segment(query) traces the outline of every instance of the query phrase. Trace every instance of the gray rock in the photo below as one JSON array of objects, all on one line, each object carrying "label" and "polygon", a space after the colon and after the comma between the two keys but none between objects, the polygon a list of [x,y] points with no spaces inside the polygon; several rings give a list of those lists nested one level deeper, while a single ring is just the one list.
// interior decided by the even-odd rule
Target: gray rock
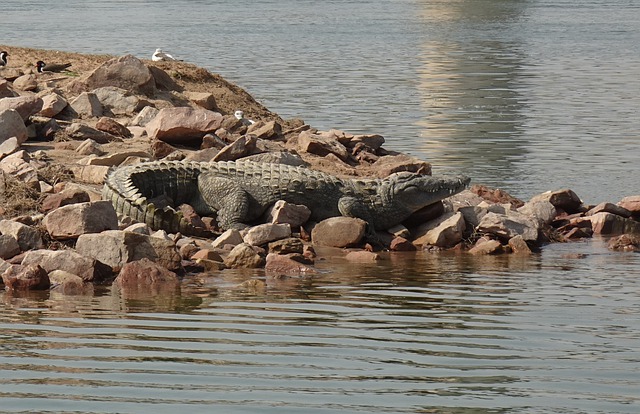
[{"label": "gray rock", "polygon": [[101,103],[96,94],[91,92],[82,92],[78,97],[71,101],[70,106],[79,116],[84,117],[98,117],[102,116],[103,112],[103,108]]},{"label": "gray rock", "polygon": [[288,224],[277,224],[265,223],[267,224],[262,224],[249,228],[243,238],[244,242],[253,246],[260,246],[273,241],[290,237],[291,235],[291,226]]},{"label": "gray rock", "polygon": [[80,277],[83,281],[92,282],[99,282],[109,275],[105,273],[96,260],[84,256],[75,251],[67,249],[54,251],[50,250],[41,249],[30,251],[26,253],[21,263],[23,265],[39,264],[48,272],[52,272],[56,270],[60,270],[71,273]]},{"label": "gray rock", "polygon": [[156,93],[155,80],[148,68],[141,60],[131,55],[127,55],[112,59],[106,62],[82,79],[75,85],[71,88],[79,91],[83,91],[104,87],[117,87],[122,89],[131,91],[136,94],[151,96]]},{"label": "gray rock", "polygon": [[157,116],[160,110],[154,107],[150,106],[145,106],[132,120],[130,123],[130,126],[135,126],[144,127],[152,120]]},{"label": "gray rock", "polygon": [[81,254],[99,261],[109,266],[117,273],[127,263],[145,258],[157,263],[161,266],[172,271],[179,269],[181,264],[181,259],[173,242],[163,239],[132,232],[128,232],[116,230],[109,230],[101,233],[80,235],[76,244],[76,250]]},{"label": "gray rock", "polygon": [[141,109],[145,105],[137,96],[133,95],[127,90],[115,87],[103,87],[91,91],[95,94],[102,106],[104,114],[106,108],[112,115],[123,115],[130,116]]},{"label": "gray rock", "polygon": [[0,142],[0,160],[6,156],[16,152],[20,148],[20,144],[16,137],[12,137]]},{"label": "gray rock", "polygon": [[80,123],[72,123],[66,130],[66,135],[75,140],[82,140],[91,139],[101,144],[105,144],[111,142],[122,142],[122,139],[110,134],[96,129],[84,124]]},{"label": "gray rock", "polygon": [[28,226],[22,223],[10,220],[0,220],[0,234],[9,235],[16,239],[21,250],[25,251],[33,249],[39,249],[43,247],[43,243],[41,235],[39,231],[33,227]]},{"label": "gray rock", "polygon": [[0,234],[0,258],[5,259],[9,259],[15,256],[21,252],[20,246],[17,241],[13,236],[6,234]]},{"label": "gray rock", "polygon": [[417,228],[414,232],[414,237],[413,244],[420,246],[428,245],[440,247],[452,247],[462,240],[466,224],[462,213],[457,212],[455,213],[448,213]]},{"label": "gray rock", "polygon": [[606,212],[618,215],[619,216],[627,218],[631,217],[632,213],[625,208],[615,204],[606,202],[603,202],[592,208],[585,213],[586,216],[591,216],[598,213],[602,212]]},{"label": "gray rock", "polygon": [[516,212],[511,212],[508,216],[490,212],[483,216],[479,224],[475,230],[482,233],[492,234],[500,238],[507,240],[518,235],[522,236],[525,241],[534,241],[538,239],[539,228],[537,220]]},{"label": "gray rock", "polygon": [[17,139],[18,144],[24,143],[28,138],[27,129],[23,120],[23,119],[17,111],[12,109],[0,111],[0,142],[4,141],[12,137]]},{"label": "gray rock", "polygon": [[557,208],[571,214],[579,212],[582,205],[581,199],[570,189],[561,189],[563,190],[550,191],[537,195],[531,198],[530,202],[543,201],[548,201]]},{"label": "gray rock", "polygon": [[518,212],[533,218],[537,220],[540,225],[545,224],[550,224],[554,220],[557,215],[556,207],[548,201],[542,200],[541,201],[527,202],[521,207],[517,209]]}]

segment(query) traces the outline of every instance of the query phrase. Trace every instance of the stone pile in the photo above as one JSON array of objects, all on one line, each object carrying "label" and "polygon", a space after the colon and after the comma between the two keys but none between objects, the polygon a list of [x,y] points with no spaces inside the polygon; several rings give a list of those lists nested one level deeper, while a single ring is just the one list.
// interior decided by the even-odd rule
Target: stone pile
[{"label": "stone pile", "polygon": [[[400,226],[377,234],[375,240],[366,240],[366,222],[356,218],[336,217],[317,223],[309,223],[309,208],[278,201],[264,217],[263,223],[245,230],[216,231],[215,218],[198,217],[190,206],[180,206],[181,212],[195,224],[213,231],[218,236],[208,239],[171,234],[117,216],[111,204],[100,199],[100,187],[109,168],[149,160],[170,160],[218,161],[248,158],[258,161],[303,165],[341,176],[385,177],[400,170],[431,174],[431,166],[427,162],[383,149],[384,139],[381,135],[356,135],[337,130],[320,131],[297,120],[284,121],[245,96],[246,92],[234,88],[210,93],[185,89],[180,80],[162,69],[129,55],[111,59],[82,76],[24,73],[14,70],[0,72],[0,113],[0,169],[3,178],[0,229],[0,273],[6,290],[57,289],[67,294],[91,294],[94,284],[110,283],[125,293],[150,295],[180,289],[180,275],[186,272],[221,271],[227,268],[264,268],[265,274],[297,276],[314,274],[315,246],[342,248],[346,259],[365,263],[383,258],[368,242],[398,255],[405,251],[455,249],[474,255],[507,253],[530,254],[545,243],[602,235],[623,235],[612,240],[611,249],[636,250],[640,248],[640,196],[627,197],[616,204],[585,205],[571,189],[540,194],[525,203],[500,191],[478,186],[421,210]],[[10,196],[6,182],[16,179],[36,194],[38,212],[9,211],[4,202]],[[222,94],[240,96],[249,107],[240,108],[256,121],[235,118],[234,109],[220,104]],[[54,165],[60,174],[43,174]]]}]

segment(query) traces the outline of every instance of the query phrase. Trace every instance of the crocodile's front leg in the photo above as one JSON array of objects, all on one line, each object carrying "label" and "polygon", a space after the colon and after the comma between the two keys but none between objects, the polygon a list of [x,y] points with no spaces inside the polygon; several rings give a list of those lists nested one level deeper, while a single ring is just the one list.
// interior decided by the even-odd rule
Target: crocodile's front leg
[{"label": "crocodile's front leg", "polygon": [[208,206],[217,211],[217,220],[220,227],[226,230],[231,228],[240,229],[248,227],[243,223],[247,220],[250,204],[248,195],[243,188],[231,179],[220,177],[207,173],[201,173],[198,178],[198,188],[202,198]]}]

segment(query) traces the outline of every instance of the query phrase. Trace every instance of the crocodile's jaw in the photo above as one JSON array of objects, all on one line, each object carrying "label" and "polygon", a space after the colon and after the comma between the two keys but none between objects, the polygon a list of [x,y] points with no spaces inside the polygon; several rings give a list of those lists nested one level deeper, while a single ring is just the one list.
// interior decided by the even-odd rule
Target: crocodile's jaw
[{"label": "crocodile's jaw", "polygon": [[445,177],[417,176],[415,174],[407,175],[403,173],[398,179],[394,187],[394,203],[398,205],[402,205],[412,212],[413,212],[463,191],[469,184],[470,178],[465,176],[461,176],[450,178]]}]

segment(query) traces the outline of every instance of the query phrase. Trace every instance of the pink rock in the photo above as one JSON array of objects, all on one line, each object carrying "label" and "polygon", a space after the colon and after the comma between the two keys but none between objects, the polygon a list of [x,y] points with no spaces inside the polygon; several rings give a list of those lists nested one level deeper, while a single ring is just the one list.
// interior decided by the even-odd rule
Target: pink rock
[{"label": "pink rock", "polygon": [[0,142],[3,142],[8,139],[14,137],[16,138],[18,145],[20,145],[25,142],[28,138],[27,130],[23,120],[19,113],[12,109],[7,110],[0,110]]},{"label": "pink rock", "polygon": [[364,249],[360,251],[352,251],[348,253],[345,258],[349,261],[354,262],[375,262],[381,259],[380,255],[374,252],[365,251]]},{"label": "pink rock", "polygon": [[335,247],[347,247],[356,245],[361,242],[364,236],[367,225],[365,221],[357,218],[343,217],[333,217],[322,221],[314,226],[312,230],[311,237],[313,244],[317,245]]},{"label": "pink rock", "polygon": [[206,133],[213,132],[220,127],[222,120],[222,114],[204,109],[199,109],[187,107],[177,107],[175,108],[167,108],[161,109],[157,116],[153,120],[146,124],[147,133],[151,139],[158,139],[170,143],[187,143],[196,139],[201,139]]},{"label": "pink rock", "polygon": [[36,114],[42,109],[43,103],[42,99],[34,95],[20,96],[12,98],[6,98],[0,99],[0,112],[5,110],[12,109],[18,112],[22,119],[24,121],[28,120],[30,116]]},{"label": "pink rock", "polygon": [[629,196],[622,199],[617,205],[631,212],[632,215],[636,216],[640,216],[640,195],[635,195],[633,196]]},{"label": "pink rock", "polygon": [[595,234],[616,235],[628,233],[629,234],[640,234],[640,222],[622,217],[611,213],[604,212],[600,212],[589,217]]},{"label": "pink rock", "polygon": [[29,265],[25,266],[19,265],[11,265],[2,275],[3,281],[7,290],[15,291],[38,290],[47,290],[50,286],[50,281],[47,273],[43,268],[38,265]]},{"label": "pink rock", "polygon": [[469,253],[473,255],[489,255],[503,253],[504,251],[503,247],[499,241],[495,240],[483,240],[475,246],[469,250]]},{"label": "pink rock", "polygon": [[466,225],[462,213],[457,212],[455,213],[448,213],[419,227],[415,231],[415,236],[413,243],[418,246],[430,245],[440,247],[451,247],[458,243],[462,240],[464,230]]},{"label": "pink rock", "polygon": [[303,256],[297,253],[284,255],[273,253],[269,253],[266,258],[265,273],[270,276],[278,275],[299,276],[317,273],[317,271],[307,263],[303,263],[298,256]]},{"label": "pink rock", "polygon": [[133,297],[150,298],[157,295],[163,295],[175,293],[179,289],[180,281],[175,273],[164,268],[158,264],[146,258],[142,258],[128,263],[123,266],[113,283],[120,291],[124,296]]},{"label": "pink rock", "polygon": [[89,194],[85,191],[78,188],[69,188],[57,193],[49,195],[43,200],[40,211],[46,213],[60,207],[71,204],[89,202],[90,200]]}]

